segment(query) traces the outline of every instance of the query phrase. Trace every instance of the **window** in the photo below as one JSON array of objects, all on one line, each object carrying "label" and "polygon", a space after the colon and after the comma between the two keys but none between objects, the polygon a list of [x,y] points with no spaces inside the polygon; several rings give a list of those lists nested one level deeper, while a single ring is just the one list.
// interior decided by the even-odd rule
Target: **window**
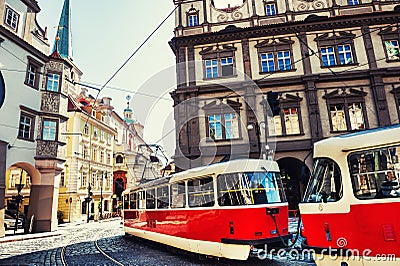
[{"label": "window", "polygon": [[346,131],[362,130],[368,128],[367,124],[366,112],[364,98],[367,94],[365,92],[356,90],[351,88],[349,94],[344,91],[341,95],[337,90],[323,96],[327,100],[327,104],[329,113],[329,119],[331,126],[331,131],[335,132]]},{"label": "window", "polygon": [[183,181],[182,183],[178,183],[174,184],[171,185],[171,208],[181,208],[185,207],[186,203],[185,190],[185,184]]},{"label": "window", "polygon": [[33,140],[34,136],[34,125],[35,117],[32,115],[25,113],[21,112],[20,117],[19,129],[18,134],[18,138],[29,140]]},{"label": "window", "polygon": [[398,25],[396,26],[390,26],[383,29],[379,32],[380,37],[381,35],[384,52],[385,52],[387,61],[398,61],[400,60],[399,47],[400,37]]},{"label": "window", "polygon": [[122,164],[123,162],[123,157],[120,155],[119,154],[116,158],[116,163],[118,164]]},{"label": "window", "polygon": [[190,27],[199,25],[198,24],[198,15],[196,14],[189,14],[188,17],[188,26]]},{"label": "window", "polygon": [[236,139],[240,138],[240,131],[239,116],[241,103],[227,100],[227,104],[223,103],[219,103],[218,105],[216,101],[211,102],[202,108],[205,110],[206,116],[206,125],[207,129],[206,136],[214,140],[223,140]]},{"label": "window", "polygon": [[42,64],[30,57],[28,57],[27,69],[26,71],[25,84],[33,88],[38,89],[39,87],[40,71]]},{"label": "window", "polygon": [[390,41],[385,41],[386,55],[387,53],[388,60],[398,60],[400,59],[399,54],[399,41],[397,40],[388,40]]},{"label": "window", "polygon": [[100,161],[98,162],[103,163],[104,163],[104,152],[102,149],[100,152]]},{"label": "window", "polygon": [[205,178],[194,180],[188,181],[188,193],[189,207],[209,207],[214,206],[214,193],[213,178],[211,177],[205,177]]},{"label": "window", "polygon": [[107,153],[107,164],[111,164],[111,154],[109,153]]},{"label": "window", "polygon": [[255,46],[258,50],[260,66],[260,72],[262,73],[280,71],[285,71],[292,70],[292,64],[293,60],[292,55],[292,45],[294,41],[287,39],[282,38],[278,40],[272,39],[274,40],[266,40],[259,43]]},{"label": "window", "polygon": [[93,155],[92,160],[95,161],[97,160],[97,148],[91,148],[93,149],[92,154]]},{"label": "window", "polygon": [[89,133],[89,128],[87,124],[84,125],[84,130],[83,131],[85,135],[88,135]]},{"label": "window", "polygon": [[206,73],[206,78],[216,78],[220,76],[224,77],[225,76],[232,76],[234,73],[233,57],[228,57],[226,58],[221,58],[219,64],[219,61],[215,59],[211,60],[207,60],[205,61]]},{"label": "window", "polygon": [[94,128],[93,135],[94,138],[97,138],[98,136],[98,129],[96,128]]},{"label": "window", "polygon": [[314,39],[318,44],[321,62],[321,66],[324,67],[338,66],[349,65],[357,63],[355,55],[354,45],[353,40],[355,36],[354,34],[346,32],[325,33]]},{"label": "window", "polygon": [[348,4],[352,6],[357,5],[361,4],[360,3],[359,0],[348,0]]},{"label": "window", "polygon": [[265,12],[266,16],[271,16],[276,15],[276,3],[265,3]]},{"label": "window", "polygon": [[222,77],[228,77],[233,76],[236,74],[234,70],[234,66],[235,62],[234,58],[234,54],[237,48],[227,45],[223,45],[222,48],[218,46],[215,50],[211,47],[206,48],[201,51],[200,54],[201,55],[204,63],[204,77],[207,79]]},{"label": "window", "polygon": [[359,199],[363,199],[390,198],[391,201],[394,198],[400,198],[400,165],[398,159],[398,155],[400,151],[400,146],[392,146],[378,149],[361,151],[353,153],[348,156],[348,164],[349,164],[352,181],[353,191],[354,195]]},{"label": "window", "polygon": [[85,146],[83,148],[83,158],[85,159],[89,159],[89,153],[88,148],[89,147]]},{"label": "window", "polygon": [[19,18],[19,14],[8,6],[6,6],[5,10],[4,23],[10,27],[15,31],[19,30],[18,29]]},{"label": "window", "polygon": [[337,48],[337,53],[339,60],[337,60],[335,47],[322,47],[321,50],[321,54],[322,58],[323,66],[330,66],[341,65],[352,64],[353,62],[353,58],[352,54],[351,47],[350,45],[338,45]]},{"label": "window", "polygon": [[60,177],[60,187],[65,187],[65,172],[61,172]]},{"label": "window", "polygon": [[343,194],[342,180],[341,173],[339,166],[332,159],[321,158],[316,160],[311,178],[305,194],[304,201],[307,202],[335,202],[342,198]]},{"label": "window", "polygon": [[272,122],[274,126],[269,127],[269,135],[283,136],[290,135],[303,134],[303,129],[301,117],[301,110],[300,103],[303,99],[297,95],[286,94],[284,99],[282,96],[279,100],[280,104],[280,108],[281,110],[279,114],[274,116]]},{"label": "window", "polygon": [[86,187],[87,185],[87,179],[88,173],[86,172],[82,172],[82,174],[81,187]]},{"label": "window", "polygon": [[147,190],[146,191],[146,209],[155,209],[155,189],[149,189]]},{"label": "window", "polygon": [[129,199],[129,208],[132,209],[136,209],[137,207],[137,193],[131,193]]},{"label": "window", "polygon": [[58,138],[56,138],[57,130],[57,121],[44,119],[43,121],[42,138],[44,140],[54,141]]},{"label": "window", "polygon": [[159,209],[163,209],[168,208],[169,204],[169,187],[167,186],[157,187],[157,208]]},{"label": "window", "polygon": [[398,119],[400,120],[400,86],[396,87],[394,86],[396,85],[392,84],[392,88],[394,88],[389,92],[394,95],[395,103],[396,103],[396,107],[398,115]]},{"label": "window", "polygon": [[47,76],[47,83],[46,90],[49,91],[57,92],[59,91],[60,79],[60,75],[52,73],[48,73]]},{"label": "window", "polygon": [[219,175],[217,178],[218,204],[222,206],[252,205],[259,204],[275,203],[286,202],[283,186],[279,173],[271,172],[256,172],[252,173],[248,172],[242,173],[235,173]]}]

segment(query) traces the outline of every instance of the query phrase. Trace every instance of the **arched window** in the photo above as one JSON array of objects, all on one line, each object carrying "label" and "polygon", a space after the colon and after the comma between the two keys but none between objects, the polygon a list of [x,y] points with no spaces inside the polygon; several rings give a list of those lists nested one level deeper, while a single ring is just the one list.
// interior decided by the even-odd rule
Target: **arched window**
[{"label": "arched window", "polygon": [[123,163],[123,157],[120,155],[119,154],[116,158],[116,162],[117,164],[122,163]]}]

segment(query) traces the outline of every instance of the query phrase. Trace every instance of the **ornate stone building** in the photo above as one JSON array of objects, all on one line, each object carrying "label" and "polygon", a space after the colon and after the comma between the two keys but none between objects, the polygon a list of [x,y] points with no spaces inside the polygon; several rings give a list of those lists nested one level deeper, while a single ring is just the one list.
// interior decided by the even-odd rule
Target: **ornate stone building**
[{"label": "ornate stone building", "polygon": [[[399,55],[400,30],[399,26],[400,8],[398,1],[384,0],[254,0],[232,1],[230,6],[223,4],[230,1],[206,0],[174,0],[177,5],[175,35],[170,44],[177,61],[177,88],[171,93],[175,103],[176,143],[175,161],[177,168],[184,169],[239,157],[259,157],[274,156],[281,168],[291,208],[295,208],[307,181],[305,175],[312,167],[312,147],[314,142],[331,136],[399,123],[400,60]],[[266,102],[279,104],[280,110],[271,110]]]}]

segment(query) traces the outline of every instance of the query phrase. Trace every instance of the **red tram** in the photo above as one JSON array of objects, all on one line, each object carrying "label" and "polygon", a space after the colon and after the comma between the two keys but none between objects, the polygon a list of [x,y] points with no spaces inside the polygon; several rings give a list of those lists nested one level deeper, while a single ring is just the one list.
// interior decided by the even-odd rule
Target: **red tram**
[{"label": "red tram", "polygon": [[123,192],[123,216],[125,233],[178,248],[183,250],[215,257],[221,257],[239,260],[246,260],[254,246],[268,244],[268,246],[279,246],[282,240],[286,240],[291,237],[288,232],[288,205],[286,201],[277,163],[273,161],[242,159],[196,168],[144,183]]},{"label": "red tram", "polygon": [[303,202],[299,205],[303,223],[302,235],[307,239],[302,246],[308,250],[316,252],[315,261],[318,265],[336,265],[340,266],[351,265],[400,265],[400,221],[398,212],[400,208],[400,165],[399,161],[400,145],[400,125],[385,127],[331,138],[316,143],[314,147],[315,166]]}]

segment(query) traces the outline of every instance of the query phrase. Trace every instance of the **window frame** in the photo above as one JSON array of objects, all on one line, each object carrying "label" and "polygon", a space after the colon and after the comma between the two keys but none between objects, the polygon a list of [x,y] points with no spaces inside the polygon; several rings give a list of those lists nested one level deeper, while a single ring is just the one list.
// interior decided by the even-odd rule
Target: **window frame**
[{"label": "window frame", "polygon": [[[198,53],[202,56],[203,66],[203,80],[207,80],[219,78],[229,78],[237,76],[236,69],[235,51],[238,49],[232,45],[222,45],[222,49],[219,45],[214,50],[213,47],[208,47],[204,49]],[[232,74],[228,75],[223,75],[223,66],[222,60],[232,58],[232,64],[228,64],[232,66]],[[211,77],[207,76],[207,69],[211,66],[207,66],[207,62],[212,62],[216,60],[217,65],[211,65],[212,68],[217,68],[217,76],[214,76],[214,71],[210,72],[213,73]]]},{"label": "window frame", "polygon": [[[186,22],[187,27],[195,27],[200,25],[199,22],[199,11],[192,7],[186,13]],[[195,22],[193,25],[193,20],[190,19],[192,18],[196,18]]]},{"label": "window frame", "polygon": [[[365,100],[367,93],[362,90],[350,89],[348,93],[345,92],[345,88],[341,90],[344,92],[340,93],[338,89],[324,95],[323,97],[326,101],[328,116],[330,127],[330,132],[332,133],[351,132],[355,132],[365,130],[369,128],[367,112]],[[331,106],[337,105],[341,104],[344,106],[344,110],[346,125],[346,130],[334,130],[333,125],[331,111]],[[360,104],[362,112],[364,128],[354,129],[351,128],[351,121],[349,109],[349,104]]]},{"label": "window frame", "polygon": [[[204,106],[203,109],[205,113],[205,124],[206,136],[208,139],[212,139],[212,141],[224,141],[237,140],[242,139],[240,111],[242,104],[239,102],[232,101],[228,99],[226,104],[222,102],[218,104],[214,101]],[[210,131],[210,125],[209,116],[215,116],[220,114],[221,118],[222,134],[222,139],[215,139],[211,138]],[[238,136],[234,138],[227,138],[226,124],[225,115],[230,115],[228,114],[233,114],[237,116],[237,122],[238,122],[237,126]]]},{"label": "window frame", "polygon": [[392,91],[391,89],[390,93],[393,94],[396,106],[397,114],[398,114],[398,118],[400,121],[400,85],[397,85],[397,87],[395,87],[395,84],[392,84]]},{"label": "window frame", "polygon": [[[43,65],[36,60],[29,56],[28,57],[28,61],[26,70],[26,74],[24,84],[37,90],[39,89],[39,85],[41,68]],[[32,67],[36,70],[34,72],[30,71],[30,67]],[[31,84],[31,75],[33,75],[33,84]]]},{"label": "window frame", "polygon": [[[355,48],[354,44],[355,34],[342,31],[338,31],[340,32],[326,33],[319,36],[314,39],[317,43],[319,56],[320,60],[320,67],[323,68],[341,67],[348,66],[353,66],[358,64],[357,56],[356,55]],[[350,45],[350,51],[352,58],[352,63],[341,62],[340,57],[339,50],[339,46],[345,46]],[[333,51],[335,59],[335,65],[325,65],[323,60],[324,56],[322,49],[324,48],[333,48]]]},{"label": "window frame", "polygon": [[[18,131],[18,139],[34,142],[34,136],[35,124],[36,116],[25,111],[21,111],[20,113]],[[31,119],[29,131],[29,137],[27,138],[23,136],[20,135],[21,125],[21,119],[22,117],[26,117],[30,119]]]},{"label": "window frame", "polygon": [[[273,73],[278,72],[295,71],[296,69],[294,63],[293,51],[293,47],[294,41],[290,39],[284,38],[277,39],[268,39],[260,42],[254,46],[257,48],[258,57],[259,65],[259,74]],[[286,53],[284,52],[289,52],[289,59],[290,61],[288,66],[283,69],[280,69],[280,65],[279,61],[282,60],[277,56],[281,53]],[[269,62],[273,61],[274,71],[268,71],[270,64],[266,64],[268,69],[263,68],[263,62]],[[272,55],[272,60],[268,55]],[[263,55],[267,56],[263,59]]]},{"label": "window frame", "polygon": [[[8,5],[7,6],[6,4],[4,13],[4,17],[3,21],[6,26],[11,29],[15,32],[18,32],[19,24],[20,14]],[[9,24],[7,21],[9,17],[9,13],[13,16],[12,19],[13,20],[15,19],[14,15],[16,15],[15,27],[12,25],[10,25],[14,23]]]},{"label": "window frame", "polygon": [[[278,7],[276,1],[264,1],[266,0],[263,1],[264,4],[264,8],[265,16],[269,17],[272,16],[276,16],[278,13]],[[267,7],[273,7],[273,12],[271,13],[268,12]],[[271,10],[272,12],[272,9]]]},{"label": "window frame", "polygon": [[[58,141],[59,122],[58,120],[49,118],[43,118],[42,120],[41,139],[45,141]],[[54,122],[55,124],[54,139],[45,139],[45,122]],[[53,127],[50,128],[50,129],[51,130]]]},{"label": "window frame", "polygon": [[[280,122],[281,130],[281,134],[277,134],[275,131],[275,134],[271,134],[271,132],[268,132],[269,135],[277,137],[292,136],[304,135],[304,129],[302,119],[301,109],[301,105],[300,104],[303,99],[304,98],[299,97],[298,93],[295,95],[287,94],[286,93],[285,98],[279,97],[279,101],[280,111],[279,115],[272,117],[275,121],[275,117],[279,118]],[[296,109],[299,129],[299,133],[292,133],[288,134],[287,131],[287,126],[285,118],[286,116],[284,110],[287,109]],[[276,128],[274,127],[269,127],[272,128]]]},{"label": "window frame", "polygon": [[[48,72],[46,76],[46,86],[45,90],[51,92],[60,92],[61,90],[61,74],[57,72]],[[50,80],[50,74],[51,75],[54,77],[54,76],[58,76],[58,80],[56,81],[54,79]],[[49,83],[50,81],[52,82],[51,91],[49,88]],[[56,88],[57,88],[57,90],[53,90],[55,89],[54,84],[57,82],[58,84]]]},{"label": "window frame", "polygon": [[[388,27],[382,30],[378,33],[381,37],[382,42],[382,46],[386,57],[386,61],[387,63],[400,61],[400,29],[394,26],[392,27]],[[390,59],[389,57],[388,50],[386,46],[386,42],[390,42],[393,41],[397,41],[398,46],[398,54],[397,59]]]}]

